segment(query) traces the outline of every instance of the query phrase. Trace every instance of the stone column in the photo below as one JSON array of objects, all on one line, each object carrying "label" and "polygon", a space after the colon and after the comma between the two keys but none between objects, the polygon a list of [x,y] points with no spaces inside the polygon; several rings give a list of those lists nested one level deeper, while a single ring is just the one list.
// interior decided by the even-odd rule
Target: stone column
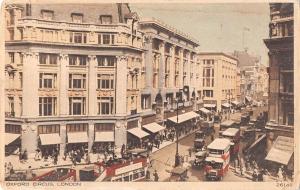
[{"label": "stone column", "polygon": [[22,92],[23,102],[23,116],[26,117],[37,117],[39,114],[39,102],[38,91],[39,83],[38,62],[38,53],[27,53],[25,57],[24,56],[23,73],[23,85],[24,87]]},{"label": "stone column", "polygon": [[123,144],[127,145],[127,130],[126,121],[124,120],[117,120],[115,126],[115,133],[114,131],[115,137],[115,146],[118,147],[122,147]]},{"label": "stone column", "polygon": [[94,56],[89,56],[89,73],[88,77],[89,81],[88,86],[88,110],[89,116],[95,116],[97,113],[97,103],[96,105],[97,100],[97,96],[96,92],[97,86],[97,79],[96,74],[97,76],[96,69],[97,69],[96,67],[97,63],[96,56],[92,55]]},{"label": "stone column", "polygon": [[69,108],[68,99],[68,90],[69,86],[68,85],[69,78],[68,67],[67,68],[68,62],[68,55],[64,54],[61,54],[59,58],[60,62],[60,66],[59,81],[59,115],[61,116],[65,116],[69,115],[68,106]]},{"label": "stone column", "polygon": [[183,69],[184,71],[183,64],[183,49],[180,49],[179,52],[179,88],[183,88]]},{"label": "stone column", "polygon": [[67,136],[66,123],[64,122],[60,124],[60,136],[61,140],[60,149],[60,155],[63,156],[64,154],[64,152],[66,148],[67,140]]},{"label": "stone column", "polygon": [[159,50],[161,54],[159,61],[159,65],[158,66],[159,70],[158,77],[158,89],[163,89],[165,85],[165,63],[166,65],[165,60],[165,42],[161,42],[160,47],[159,45]]},{"label": "stone column", "polygon": [[151,88],[152,87],[153,73],[153,66],[152,62],[153,62],[152,43],[152,37],[149,35],[145,37],[145,48],[149,51],[146,51],[145,56],[145,68],[146,78],[145,76],[146,83],[145,87],[147,88]]},{"label": "stone column", "polygon": [[89,122],[88,135],[88,152],[91,152],[95,137],[94,122],[92,121]]},{"label": "stone column", "polygon": [[116,70],[117,70],[115,90],[116,96],[116,115],[125,116],[126,114],[127,108],[126,104],[127,88],[127,57],[125,56],[118,56],[117,59],[117,66]]},{"label": "stone column", "polygon": [[170,56],[171,54],[170,61],[170,65],[169,80],[169,87],[172,88],[174,87],[175,88],[174,82],[175,80],[175,47],[173,46],[171,46],[170,51]]},{"label": "stone column", "polygon": [[[26,123],[22,125],[21,145],[21,149],[23,152],[26,148],[28,154],[36,153],[35,152],[36,148],[37,150],[38,144],[38,138],[39,138],[37,134],[37,125],[34,123]],[[31,157],[30,155],[28,156]]]}]

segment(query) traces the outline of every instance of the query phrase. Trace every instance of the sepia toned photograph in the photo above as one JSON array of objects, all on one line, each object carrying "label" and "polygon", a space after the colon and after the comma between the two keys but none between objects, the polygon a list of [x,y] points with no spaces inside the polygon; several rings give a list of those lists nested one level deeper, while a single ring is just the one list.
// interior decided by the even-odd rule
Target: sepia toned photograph
[{"label": "sepia toned photograph", "polygon": [[4,44],[3,81],[4,99],[1,103],[5,116],[2,139],[4,178],[8,185],[10,181],[98,182],[281,182],[285,187],[291,186],[296,177],[294,149],[294,61],[294,11],[299,5],[293,2],[213,3],[133,3],[94,2],[90,3],[77,2],[59,3],[48,0],[41,3],[29,0],[24,2],[5,1],[2,5]]}]

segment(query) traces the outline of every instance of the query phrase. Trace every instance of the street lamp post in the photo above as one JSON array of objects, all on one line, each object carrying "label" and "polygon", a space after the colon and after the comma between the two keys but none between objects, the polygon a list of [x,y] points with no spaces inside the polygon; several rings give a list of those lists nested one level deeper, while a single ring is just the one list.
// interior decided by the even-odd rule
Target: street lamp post
[{"label": "street lamp post", "polygon": [[233,97],[232,93],[228,93],[227,96],[228,94],[228,100],[229,108],[229,112],[228,119],[230,119],[231,109],[231,96],[233,99],[232,95]]},{"label": "street lamp post", "polygon": [[[178,136],[178,129],[179,123],[178,125],[179,119],[178,117],[179,113],[178,111],[179,107],[179,93],[176,101],[176,114],[177,118],[175,127],[176,133],[176,147],[175,162],[175,167],[179,166],[180,165],[180,161],[179,150],[177,149],[179,149],[178,145],[179,147]],[[182,89],[179,89],[179,91],[180,93]]]}]

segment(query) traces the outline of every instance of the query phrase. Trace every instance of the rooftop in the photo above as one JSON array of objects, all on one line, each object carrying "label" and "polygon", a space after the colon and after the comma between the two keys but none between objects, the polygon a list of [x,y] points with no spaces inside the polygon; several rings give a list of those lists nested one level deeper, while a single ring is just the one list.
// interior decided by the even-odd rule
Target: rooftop
[{"label": "rooftop", "polygon": [[180,37],[190,41],[191,42],[195,44],[193,45],[198,45],[199,47],[199,41],[196,39],[187,34],[182,32],[175,28],[167,24],[160,20],[153,17],[151,18],[141,18],[140,22],[139,22],[141,25],[146,24],[154,24],[158,26],[168,30],[176,35],[180,36]]},{"label": "rooftop", "polygon": [[209,55],[219,55],[227,57],[234,60],[238,61],[239,60],[235,57],[226,53],[222,52],[201,52],[197,54],[200,55],[204,55],[202,56]]}]

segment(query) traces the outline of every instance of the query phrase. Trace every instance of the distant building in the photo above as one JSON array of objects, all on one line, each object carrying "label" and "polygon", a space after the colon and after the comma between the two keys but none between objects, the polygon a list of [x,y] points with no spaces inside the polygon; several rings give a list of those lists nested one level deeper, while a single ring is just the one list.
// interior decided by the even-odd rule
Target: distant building
[{"label": "distant building", "polygon": [[269,120],[273,122],[275,126],[268,126],[273,129],[282,131],[282,135],[293,136],[294,122],[294,79],[293,81],[294,73],[294,36],[293,29],[294,31],[293,4],[291,3],[274,3],[270,5],[270,13],[271,21],[269,25],[270,34],[269,35],[269,39],[265,39],[264,41],[269,50],[269,86]]},{"label": "distant building", "polygon": [[239,90],[237,87],[237,81],[238,69],[237,71],[238,60],[232,56],[224,53],[216,52],[202,52],[198,54],[203,70],[202,81],[203,93],[203,97],[204,107],[210,110],[217,111],[227,110],[231,108],[231,103],[237,100],[237,95],[239,95]]},{"label": "distant building", "polygon": [[262,98],[264,94],[266,96],[267,92],[268,80],[263,81],[262,78],[266,79],[267,75],[266,65],[261,64],[259,57],[258,57],[251,55],[245,50],[246,51],[234,51],[233,56],[237,58],[239,61],[238,67],[239,67],[241,74],[241,87],[240,85],[241,93],[241,101],[246,103],[249,102],[260,100],[265,100]]}]

